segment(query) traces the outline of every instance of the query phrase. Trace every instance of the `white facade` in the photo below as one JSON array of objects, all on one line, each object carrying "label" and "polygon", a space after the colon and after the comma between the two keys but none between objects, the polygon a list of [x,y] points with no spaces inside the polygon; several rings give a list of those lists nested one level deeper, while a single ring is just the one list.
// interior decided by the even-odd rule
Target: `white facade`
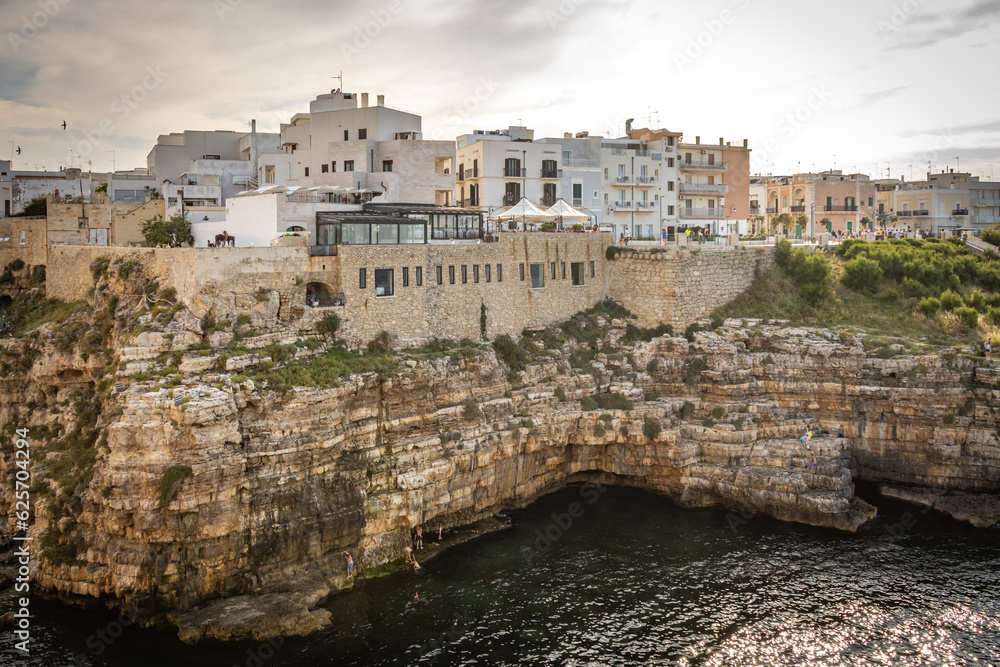
[{"label": "white facade", "polygon": [[562,147],[558,144],[532,141],[533,132],[522,127],[512,127],[505,132],[489,134],[481,133],[459,137],[455,163],[455,204],[488,212],[515,204],[523,197],[544,209],[552,205],[560,198],[565,198],[562,192]]},{"label": "white facade", "polygon": [[[92,175],[77,168],[69,168],[58,172],[40,171],[9,171],[8,169],[0,169],[8,175],[0,178],[5,179],[0,187],[9,188],[9,207],[10,215],[16,214],[35,197],[57,195],[61,198],[82,198],[86,201],[90,201],[93,183]],[[8,206],[5,202],[4,211],[8,211]],[[8,196],[5,189],[4,197]]]},{"label": "white facade", "polygon": [[662,229],[675,233],[678,224],[677,169],[675,147],[665,138],[646,142],[627,139],[603,140],[601,151],[601,162],[603,222],[612,225],[616,240],[627,228],[633,238],[658,238]]},{"label": "white facade", "polygon": [[318,97],[311,103],[309,113],[296,115],[281,128],[282,155],[264,155],[258,161],[258,182],[262,185],[314,186],[323,185],[350,187],[386,193],[388,201],[396,203],[450,204],[455,180],[452,168],[454,146],[453,142],[421,140],[421,116],[384,106],[384,96],[378,96],[376,105],[369,106],[367,92],[358,95],[337,90]]},{"label": "white facade", "polygon": [[592,216],[590,224],[600,226],[604,219],[604,208],[602,202],[602,193],[603,185],[601,160],[602,156],[601,145],[603,140],[599,137],[590,137],[585,133],[580,133],[574,136],[567,133],[563,138],[544,138],[541,142],[559,145],[561,150],[562,180],[562,197],[568,204]]},{"label": "white facade", "polygon": [[11,215],[15,212],[12,207],[12,185],[13,177],[11,173],[11,162],[6,160],[0,160],[0,198],[3,202],[2,209],[0,209],[0,217],[6,217]]}]

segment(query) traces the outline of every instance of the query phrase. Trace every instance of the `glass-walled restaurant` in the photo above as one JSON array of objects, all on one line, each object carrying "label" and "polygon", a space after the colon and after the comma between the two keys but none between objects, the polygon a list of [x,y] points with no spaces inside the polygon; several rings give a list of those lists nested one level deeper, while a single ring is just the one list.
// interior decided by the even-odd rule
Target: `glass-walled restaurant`
[{"label": "glass-walled restaurant", "polygon": [[469,240],[481,239],[483,232],[482,214],[477,211],[432,207],[377,205],[360,212],[341,213],[335,212],[317,212],[315,245],[322,246],[351,245],[412,244],[424,244],[434,240],[464,239]]}]

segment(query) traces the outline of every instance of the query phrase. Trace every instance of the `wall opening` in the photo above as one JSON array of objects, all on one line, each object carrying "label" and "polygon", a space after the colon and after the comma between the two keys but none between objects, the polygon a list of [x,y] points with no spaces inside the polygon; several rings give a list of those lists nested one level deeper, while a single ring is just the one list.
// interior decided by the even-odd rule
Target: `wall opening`
[{"label": "wall opening", "polygon": [[328,286],[317,282],[311,282],[306,285],[306,305],[316,308],[335,307],[344,306],[344,301],[343,293],[335,293],[330,290]]}]

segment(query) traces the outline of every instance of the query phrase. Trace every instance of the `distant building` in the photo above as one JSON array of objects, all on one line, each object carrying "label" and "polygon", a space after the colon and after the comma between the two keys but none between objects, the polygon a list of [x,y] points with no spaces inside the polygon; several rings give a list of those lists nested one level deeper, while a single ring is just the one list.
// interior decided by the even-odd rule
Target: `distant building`
[{"label": "distant building", "polygon": [[0,161],[0,195],[4,200],[3,209],[4,217],[16,215],[33,199],[37,197],[57,196],[61,198],[83,198],[89,201],[92,193],[92,186],[96,183],[93,175],[78,168],[66,168],[59,171],[27,171],[13,170],[11,161]]},{"label": "distant building", "polygon": [[319,96],[311,102],[309,112],[295,115],[290,122],[281,126],[279,153],[262,155],[258,162],[257,176],[260,185],[316,186],[325,185],[348,187],[382,193],[386,201],[446,205],[451,203],[455,177],[452,171],[454,142],[422,140],[420,115],[384,106],[384,95],[378,95],[376,105],[370,107],[368,93],[356,94],[336,90]]},{"label": "distant building", "polygon": [[658,237],[662,228],[673,234],[678,226],[678,201],[676,145],[682,134],[663,131],[655,133],[648,130],[632,131],[627,138],[603,139],[601,152],[602,186],[604,213],[604,223],[612,225],[616,238],[627,228],[633,238]]},{"label": "distant building", "polygon": [[[760,179],[755,190],[762,185],[766,190],[767,207],[765,213],[767,225],[772,225],[774,218],[784,214],[789,214],[793,221],[785,232],[798,238],[814,236],[823,233],[840,232],[849,233],[871,228],[877,222],[876,195],[876,186],[866,174],[845,174],[839,170],[831,170],[820,173],[802,173],[789,176],[771,176]],[[804,215],[806,219],[805,225],[799,225],[798,221]]]},{"label": "distant building", "polygon": [[1000,183],[983,182],[967,173],[958,173],[951,170],[938,174],[929,174],[925,181],[887,183],[879,186],[878,201],[880,217],[884,220],[895,218],[898,225],[907,225],[914,229],[936,234],[945,229],[981,229],[1000,221]]},{"label": "distant building", "polygon": [[574,134],[567,133],[561,138],[541,138],[540,143],[558,144],[561,149],[561,197],[570,205],[591,216],[591,225],[602,225],[605,219],[602,193],[604,185],[602,174],[602,138],[596,136],[591,137],[587,131]]},{"label": "distant building", "polygon": [[479,131],[458,137],[456,151],[456,205],[487,212],[513,205],[524,198],[544,209],[554,204],[562,196],[562,149],[560,145],[543,141],[534,141],[534,131],[521,126],[512,126],[507,129],[489,132]]},{"label": "distant building", "polygon": [[750,150],[746,140],[739,146],[733,146],[720,139],[718,145],[702,144],[700,136],[696,136],[694,143],[683,142],[678,145],[678,170],[680,179],[679,196],[679,226],[684,227],[705,227],[715,234],[746,234],[750,212]]}]

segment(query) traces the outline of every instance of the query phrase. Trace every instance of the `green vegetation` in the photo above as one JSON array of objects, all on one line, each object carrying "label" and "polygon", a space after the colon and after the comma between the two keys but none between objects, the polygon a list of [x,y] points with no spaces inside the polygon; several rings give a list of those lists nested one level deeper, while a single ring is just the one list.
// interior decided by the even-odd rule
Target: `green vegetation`
[{"label": "green vegetation", "polygon": [[464,400],[462,413],[463,417],[466,421],[476,421],[482,417],[482,412],[479,406],[473,398]]},{"label": "green vegetation", "polygon": [[158,215],[141,223],[141,232],[144,237],[146,245],[152,247],[164,246],[171,247],[180,247],[194,244],[194,239],[191,230],[191,224],[183,213],[177,213],[165,221],[162,216]]},{"label": "green vegetation", "polygon": [[657,438],[662,433],[662,428],[659,421],[647,418],[644,420],[643,433],[646,438],[653,440]]},{"label": "green vegetation", "polygon": [[297,360],[289,365],[277,367],[259,367],[250,378],[260,387],[266,382],[267,389],[281,393],[289,391],[294,387],[330,387],[339,386],[342,380],[354,374],[371,373],[378,373],[381,379],[396,371],[398,364],[397,360],[390,354],[369,351],[364,355],[348,351],[340,347],[335,347],[322,355],[303,360]]},{"label": "green vegetation", "polygon": [[47,198],[42,194],[31,199],[28,203],[24,205],[19,213],[15,214],[15,217],[46,216],[47,214]]},{"label": "green vegetation", "polygon": [[778,247],[779,267],[758,281],[743,295],[715,312],[714,317],[784,319],[797,326],[818,326],[859,329],[873,333],[912,338],[927,338],[931,344],[977,343],[984,334],[996,335],[983,327],[997,327],[1000,318],[1000,256],[977,255],[959,240],[894,240],[869,243],[853,240],[842,242],[834,252],[817,250],[811,253],[782,244]]},{"label": "green vegetation", "polygon": [[591,411],[599,409],[606,410],[623,410],[628,411],[633,409],[633,402],[628,399],[624,394],[618,392],[614,393],[595,394],[589,397],[585,397],[581,403],[581,407],[583,411]]},{"label": "green vegetation", "polygon": [[567,398],[564,388],[559,387],[554,390],[554,396],[561,402],[566,402]]},{"label": "green vegetation", "polygon": [[685,401],[681,409],[681,416],[686,419],[688,419],[693,416],[696,408],[694,404],[689,401]]},{"label": "green vegetation", "polygon": [[175,465],[167,469],[164,473],[161,479],[160,490],[160,508],[166,507],[172,499],[179,487],[181,482],[185,479],[192,476],[192,469],[188,466],[179,466]]}]

